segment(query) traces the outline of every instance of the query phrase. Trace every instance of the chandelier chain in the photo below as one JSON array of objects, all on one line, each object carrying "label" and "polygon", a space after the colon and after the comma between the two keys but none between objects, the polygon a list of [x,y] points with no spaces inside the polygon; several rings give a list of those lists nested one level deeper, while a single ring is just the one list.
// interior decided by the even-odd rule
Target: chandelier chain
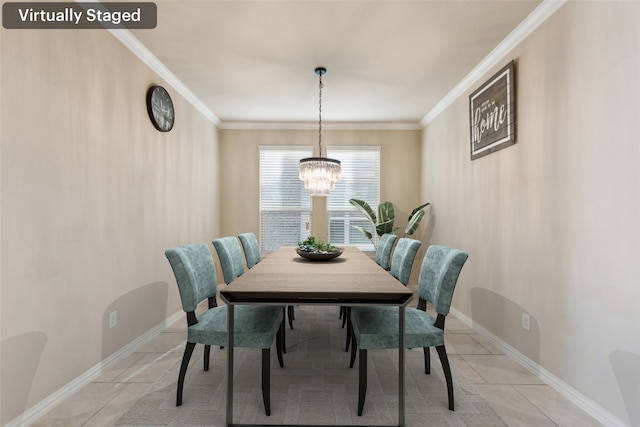
[{"label": "chandelier chain", "polygon": [[322,157],[322,90],[323,86],[322,81],[322,73],[319,73],[319,157]]}]

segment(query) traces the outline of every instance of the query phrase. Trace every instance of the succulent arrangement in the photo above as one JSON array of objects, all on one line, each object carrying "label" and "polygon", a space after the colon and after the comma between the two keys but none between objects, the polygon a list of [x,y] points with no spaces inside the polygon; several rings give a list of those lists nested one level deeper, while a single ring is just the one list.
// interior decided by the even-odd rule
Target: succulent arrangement
[{"label": "succulent arrangement", "polygon": [[327,242],[325,242],[321,239],[310,235],[307,239],[301,242],[298,242],[298,249],[302,252],[322,254],[335,253],[341,249]]}]

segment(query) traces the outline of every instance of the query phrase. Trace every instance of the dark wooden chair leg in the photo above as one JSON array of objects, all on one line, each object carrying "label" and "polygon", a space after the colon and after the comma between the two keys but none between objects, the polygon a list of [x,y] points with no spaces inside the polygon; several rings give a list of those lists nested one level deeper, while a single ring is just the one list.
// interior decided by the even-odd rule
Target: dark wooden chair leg
[{"label": "dark wooden chair leg", "polygon": [[424,347],[423,350],[424,356],[424,360],[425,374],[430,374],[430,348],[428,347]]},{"label": "dark wooden chair leg", "polygon": [[208,371],[209,370],[210,354],[210,345],[205,345],[204,352],[204,371]]},{"label": "dark wooden chair leg", "polygon": [[285,326],[284,319],[283,320],[278,331],[276,338],[276,346],[278,361],[281,368],[283,367],[283,354],[282,350],[283,346],[283,342],[282,337],[286,328]]},{"label": "dark wooden chair leg", "polygon": [[[286,329],[285,327],[282,331],[282,337],[281,335],[282,341],[282,349],[283,353],[286,353]],[[287,311],[286,307],[283,307],[283,312],[285,315],[283,318],[283,322],[286,316],[286,311]]]},{"label": "dark wooden chair leg", "polygon": [[437,346],[436,349],[438,353],[442,366],[446,381],[448,393],[448,408],[453,411],[454,409],[454,396],[452,376],[446,350],[444,346]]},{"label": "dark wooden chair leg", "polygon": [[270,404],[270,349],[262,349],[262,389],[263,399],[265,410],[266,415],[270,416],[271,411]]},{"label": "dark wooden chair leg", "polygon": [[367,385],[367,349],[360,349],[359,364],[359,381],[358,404],[358,416],[362,415],[366,395]]},{"label": "dark wooden chair leg", "polygon": [[178,382],[177,389],[176,406],[182,406],[182,397],[184,381],[188,365],[196,344],[187,341],[180,369]]},{"label": "dark wooden chair leg", "polygon": [[355,362],[357,351],[357,342],[355,336],[355,335],[352,330],[352,346],[350,364],[350,368],[352,368]]},{"label": "dark wooden chair leg", "polygon": [[348,352],[351,340],[352,332],[352,325],[350,317],[351,313],[351,307],[345,307],[345,316],[347,320],[346,325],[347,323],[346,336],[345,352]]},{"label": "dark wooden chair leg", "polygon": [[289,323],[290,329],[293,329],[293,321],[295,316],[294,315],[294,307],[292,306],[288,306],[287,308]]}]

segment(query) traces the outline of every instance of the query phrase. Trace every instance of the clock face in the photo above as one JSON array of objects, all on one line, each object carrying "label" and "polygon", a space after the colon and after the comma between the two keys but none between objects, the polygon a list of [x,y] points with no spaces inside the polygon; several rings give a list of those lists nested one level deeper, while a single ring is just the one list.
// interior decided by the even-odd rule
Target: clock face
[{"label": "clock face", "polygon": [[166,132],[170,131],[172,128],[174,123],[175,115],[173,104],[170,96],[164,88],[160,86],[153,86],[149,88],[147,95],[147,107],[149,116],[153,124],[159,131]]}]

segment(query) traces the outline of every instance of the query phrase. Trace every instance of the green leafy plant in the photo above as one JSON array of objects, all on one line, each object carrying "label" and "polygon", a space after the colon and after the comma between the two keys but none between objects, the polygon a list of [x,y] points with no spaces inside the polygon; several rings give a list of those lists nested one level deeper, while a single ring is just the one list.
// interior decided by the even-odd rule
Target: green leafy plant
[{"label": "green leafy plant", "polygon": [[321,239],[310,235],[307,239],[301,242],[298,242],[298,246],[300,250],[304,252],[317,253],[329,253],[334,252],[339,250],[339,248],[327,242],[325,242]]},{"label": "green leafy plant", "polygon": [[[364,214],[373,226],[376,234],[380,237],[384,234],[389,233],[395,234],[402,227],[394,227],[395,217],[395,210],[392,202],[385,201],[380,203],[377,208],[377,215],[370,205],[365,201],[357,199],[350,199],[349,202]],[[404,236],[412,235],[417,229],[421,221],[425,214],[424,208],[431,203],[428,202],[414,209],[409,216],[407,224],[404,228]],[[364,234],[375,245],[375,241],[371,232],[364,227],[354,226]]]}]

